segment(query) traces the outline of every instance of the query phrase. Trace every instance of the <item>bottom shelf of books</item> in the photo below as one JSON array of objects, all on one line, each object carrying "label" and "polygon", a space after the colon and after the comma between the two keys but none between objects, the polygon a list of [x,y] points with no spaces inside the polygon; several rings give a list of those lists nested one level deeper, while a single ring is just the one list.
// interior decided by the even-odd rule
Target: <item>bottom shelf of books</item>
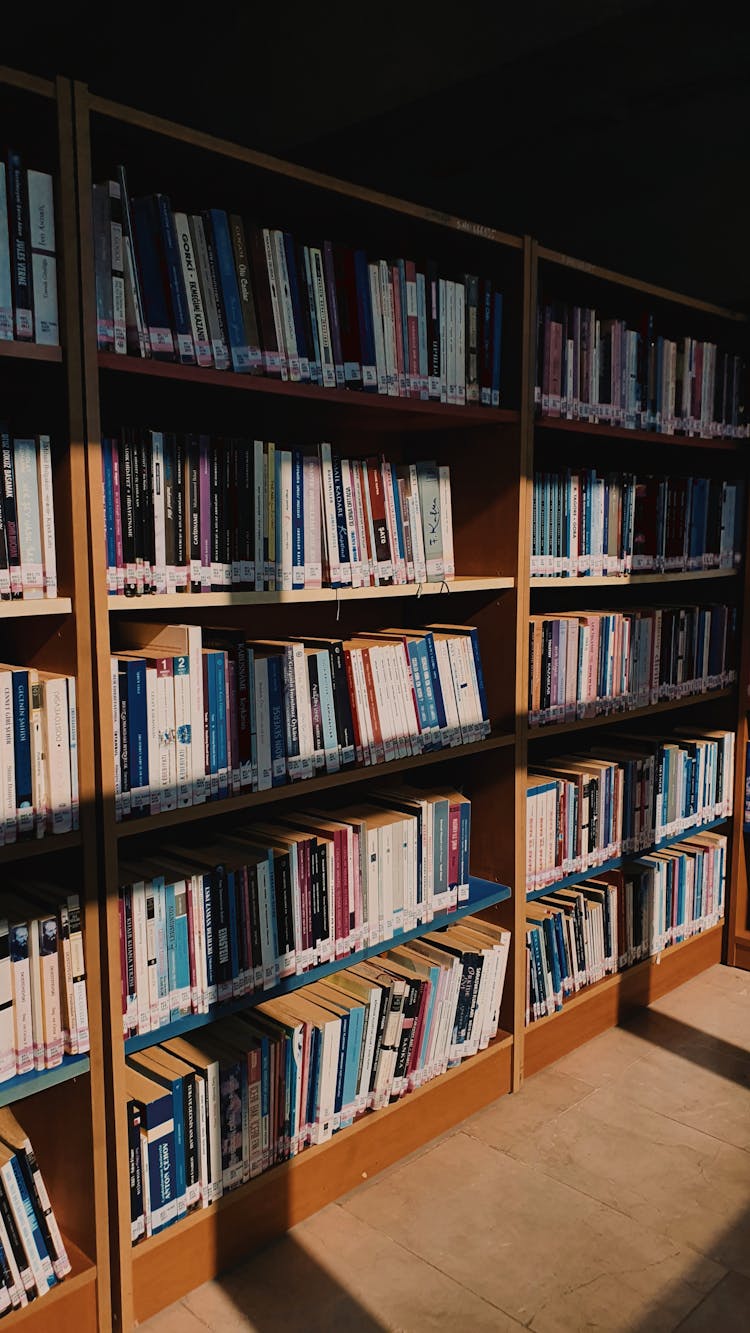
[{"label": "bottom shelf of books", "polygon": [[721,960],[723,921],[704,931],[673,945],[663,952],[647,958],[623,971],[604,978],[572,996],[559,1011],[538,1020],[527,1027],[524,1039],[524,1078],[532,1075],[626,1018],[633,1010],[644,1007]]},{"label": "bottom shelf of books", "polygon": [[135,1320],[139,1323],[286,1230],[510,1090],[511,1078],[512,1036],[500,1029],[486,1048],[396,1102],[366,1115],[338,1133],[223,1196],[208,1208],[198,1207],[180,1221],[136,1245],[133,1250],[133,1287]]}]

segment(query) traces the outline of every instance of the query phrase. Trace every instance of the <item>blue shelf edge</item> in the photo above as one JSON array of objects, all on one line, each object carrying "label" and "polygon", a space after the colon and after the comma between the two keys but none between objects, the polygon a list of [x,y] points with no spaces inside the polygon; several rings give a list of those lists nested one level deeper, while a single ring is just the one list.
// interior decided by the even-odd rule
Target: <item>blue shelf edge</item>
[{"label": "blue shelf edge", "polygon": [[242,1010],[252,1008],[265,1001],[313,983],[357,963],[382,954],[387,950],[454,923],[461,918],[496,905],[511,898],[512,890],[508,886],[470,876],[468,900],[458,905],[455,911],[441,914],[433,920],[392,938],[300,974],[286,978],[278,986],[240,997],[216,1006],[208,1014],[191,1014],[150,1032],[131,1037],[125,1041],[125,1053],[129,1054],[212,1023]]},{"label": "blue shelf edge", "polygon": [[694,836],[711,830],[720,825],[727,823],[733,816],[723,816],[702,825],[694,827],[678,835],[663,839],[647,848],[611,859],[596,867],[567,876],[543,888],[538,889],[526,895],[526,901],[530,902],[563,888],[570,887],[590,879],[595,879],[603,873],[616,869],[629,862],[684,841]]},{"label": "blue shelf edge", "polygon": [[78,1056],[65,1056],[61,1065],[51,1069],[40,1071],[35,1071],[15,1077],[0,1085],[0,1108],[9,1105],[20,1099],[64,1082],[89,1072],[90,1068],[90,1060],[88,1054]]}]

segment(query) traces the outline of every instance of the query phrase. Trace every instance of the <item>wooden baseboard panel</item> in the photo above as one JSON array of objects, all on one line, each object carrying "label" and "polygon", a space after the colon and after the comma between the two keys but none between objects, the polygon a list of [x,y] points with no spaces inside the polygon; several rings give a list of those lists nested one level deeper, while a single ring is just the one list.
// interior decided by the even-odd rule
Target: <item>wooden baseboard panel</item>
[{"label": "wooden baseboard panel", "polygon": [[371,1115],[333,1137],[328,1143],[312,1148],[222,1199],[218,1205],[192,1214],[182,1222],[136,1247],[132,1255],[135,1319],[142,1322],[194,1288],[247,1257],[255,1249],[284,1233],[297,1223],[423,1145],[510,1090],[512,1039],[503,1033],[487,1049],[396,1104]]},{"label": "wooden baseboard panel", "polygon": [[651,958],[619,974],[605,979],[567,1001],[562,1011],[532,1024],[526,1029],[523,1048],[524,1078],[532,1075],[624,1019],[631,1012],[652,1002],[713,964],[721,961],[723,924],[665,950],[658,958]]},{"label": "wooden baseboard panel", "polygon": [[25,1333],[62,1333],[69,1330],[79,1333],[98,1333],[97,1308],[96,1266],[69,1239],[65,1238],[66,1247],[72,1264],[72,1273],[44,1297],[35,1301],[23,1309],[7,1316],[2,1321],[3,1332],[12,1333],[17,1328]]},{"label": "wooden baseboard panel", "polygon": [[750,971],[750,933],[739,933],[738,931],[734,941],[734,950],[733,965],[738,968]]}]

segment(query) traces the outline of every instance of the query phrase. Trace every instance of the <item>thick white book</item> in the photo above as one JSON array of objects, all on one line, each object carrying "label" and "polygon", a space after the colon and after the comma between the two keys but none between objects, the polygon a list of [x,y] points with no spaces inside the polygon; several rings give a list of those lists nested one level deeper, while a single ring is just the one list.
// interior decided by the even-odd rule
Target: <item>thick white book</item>
[{"label": "thick white book", "polygon": [[450,471],[449,467],[441,465],[438,468],[440,514],[441,520],[442,542],[443,577],[447,579],[455,578],[455,562],[453,540]]},{"label": "thick white book", "polygon": [[327,299],[323,258],[320,249],[311,246],[309,251],[315,307],[320,347],[322,383],[325,388],[336,388],[336,375]]},{"label": "thick white book", "polygon": [[277,269],[273,236],[270,230],[263,228],[262,233],[271,300],[273,318],[279,357],[279,366],[282,380],[289,379],[288,355],[279,289],[280,278]]},{"label": "thick white book", "polygon": [[46,435],[39,435],[38,442],[37,465],[43,564],[44,595],[49,598],[56,598],[58,589],[57,578],[54,506],[50,437]]},{"label": "thick white book", "polygon": [[317,456],[310,454],[303,457],[303,498],[304,550],[305,557],[304,572],[304,587],[316,589],[322,587],[322,528],[320,460]]},{"label": "thick white book", "polygon": [[9,951],[10,955],[16,1068],[17,1075],[33,1072],[34,1067],[34,1036],[33,1027],[29,937],[29,923],[10,919],[9,924]]},{"label": "thick white book", "polygon": [[196,357],[198,366],[210,367],[214,364],[211,343],[198,270],[189,220],[185,213],[174,212],[175,235],[178,247]]},{"label": "thick white book", "polygon": [[58,345],[60,341],[58,311],[53,184],[51,175],[31,169],[26,172],[29,213],[29,231],[34,311],[34,336],[37,343],[47,345]]},{"label": "thick white book", "polygon": [[287,352],[287,361],[290,382],[298,382],[303,379],[297,345],[296,332],[283,232],[277,229],[272,232],[274,266],[276,274],[280,323],[283,330],[283,337]]},{"label": "thick white book", "polygon": [[68,711],[69,767],[71,797],[70,802],[72,831],[77,831],[79,827],[79,782],[78,759],[78,728],[76,682],[74,677],[65,677]]},{"label": "thick white book", "polygon": [[38,599],[44,597],[44,568],[41,531],[39,490],[37,474],[37,453],[35,438],[15,438],[13,442],[13,460],[16,496],[16,511],[23,597],[27,599]]},{"label": "thick white book", "polygon": [[70,747],[67,681],[65,677],[56,677],[46,673],[39,673],[43,684],[45,739],[46,785],[51,822],[51,830],[55,835],[72,831],[72,802],[70,760]]}]

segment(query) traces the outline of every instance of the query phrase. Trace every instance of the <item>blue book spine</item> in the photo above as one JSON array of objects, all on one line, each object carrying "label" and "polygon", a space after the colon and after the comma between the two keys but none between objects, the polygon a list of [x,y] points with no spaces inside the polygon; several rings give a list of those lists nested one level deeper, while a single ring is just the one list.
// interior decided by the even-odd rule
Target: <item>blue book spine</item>
[{"label": "blue book spine", "polygon": [[318,1086],[320,1074],[320,1066],[322,1035],[321,1030],[315,1027],[311,1030],[310,1053],[310,1069],[307,1094],[307,1103],[305,1111],[305,1120],[308,1125],[314,1124],[317,1118],[318,1094]]},{"label": "blue book spine", "polygon": [[364,1008],[360,1007],[350,1011],[342,1099],[342,1109],[346,1114],[342,1116],[341,1125],[342,1129],[352,1123],[355,1099],[363,1030]]},{"label": "blue book spine", "polygon": [[300,379],[305,382],[310,382],[310,362],[312,351],[309,347],[303,313],[302,296],[293,236],[288,232],[283,232],[283,239],[296,340],[298,354],[300,365]]},{"label": "blue book spine", "polygon": [[284,709],[284,669],[282,657],[275,655],[267,659],[270,720],[271,755],[272,773],[272,786],[285,785],[287,761],[285,737],[286,733]]},{"label": "blue book spine", "polygon": [[180,1015],[176,1002],[177,982],[176,969],[177,965],[176,948],[175,885],[165,880],[163,888],[166,923],[166,948],[167,982],[169,997],[169,1004],[170,1022]]},{"label": "blue book spine", "polygon": [[184,285],[180,255],[177,243],[173,215],[168,197],[159,193],[156,198],[161,230],[161,239],[170,292],[172,313],[172,326],[175,336],[179,361],[184,364],[196,364],[196,355],[192,335],[190,319]]},{"label": "blue book spine", "polygon": [[229,777],[227,731],[227,707],[225,665],[225,654],[221,652],[212,653],[215,685],[216,713],[216,756],[220,799],[229,796]]},{"label": "blue book spine", "polygon": [[128,739],[131,803],[132,814],[140,810],[148,810],[150,802],[148,757],[148,725],[146,689],[146,662],[141,659],[127,660],[126,669],[128,684],[127,696],[128,720]]},{"label": "blue book spine", "polygon": [[492,370],[491,379],[491,406],[499,408],[500,400],[502,331],[503,301],[502,293],[493,292],[493,306],[491,366]]},{"label": "blue book spine", "polygon": [[321,707],[324,750],[326,754],[326,765],[331,764],[332,771],[337,770],[339,766],[339,749],[336,725],[335,702],[329,652],[327,650],[317,654],[318,679]]},{"label": "blue book spine", "polygon": [[206,753],[206,770],[209,783],[210,797],[215,800],[218,796],[218,767],[217,720],[216,677],[212,653],[203,653],[205,731]]},{"label": "blue book spine", "polygon": [[478,631],[476,627],[472,627],[469,636],[472,648],[478,687],[482,716],[485,721],[489,721],[489,712],[485,685],[482,667]]},{"label": "blue book spine", "polygon": [[169,305],[160,256],[160,233],[158,212],[155,198],[148,196],[132,200],[132,213],[145,316],[152,357],[174,361],[174,344]]},{"label": "blue book spine", "polygon": [[28,672],[24,670],[13,670],[12,678],[14,746],[17,832],[19,837],[33,836],[34,828],[34,819],[32,785],[31,738],[30,725]]},{"label": "blue book spine", "polygon": [[448,726],[440,680],[436,653],[433,636],[429,633],[423,636],[422,642],[427,652],[427,667],[432,695],[437,715],[437,726],[442,731]]},{"label": "blue book spine", "polygon": [[[339,561],[342,565],[348,566],[350,560],[348,540],[348,532],[346,518],[340,455],[332,453],[332,471],[336,525],[338,541]],[[350,576],[346,581],[350,583]]]},{"label": "blue book spine", "polygon": [[214,957],[215,953],[214,944],[214,919],[212,889],[212,878],[210,874],[204,874],[202,878],[203,882],[203,897],[206,967],[208,1003],[215,1003],[217,998],[217,978]]},{"label": "blue book spine", "polygon": [[55,1285],[57,1281],[53,1269],[51,1257],[48,1250],[22,1169],[18,1158],[15,1154],[11,1159],[11,1165],[16,1186],[20,1195],[22,1206],[31,1231],[32,1241],[38,1257],[38,1264],[46,1280],[48,1289]]},{"label": "blue book spine", "polygon": [[228,218],[226,212],[212,208],[207,215],[213,235],[217,267],[233,369],[238,372],[249,372],[252,368],[252,360],[246,339],[241,302],[237,280]]},{"label": "blue book spine", "polygon": [[337,1118],[334,1122],[334,1128],[340,1128],[340,1115],[343,1103],[344,1091],[344,1083],[346,1060],[346,1055],[350,1026],[350,1016],[348,1012],[341,1015],[340,1020],[340,1034],[334,1105],[334,1114]]},{"label": "blue book spine", "polygon": [[354,260],[358,322],[362,360],[362,386],[365,391],[377,392],[377,376],[373,314],[368,265],[366,252],[362,249],[354,251]]},{"label": "blue book spine", "polygon": [[303,472],[303,456],[299,450],[293,450],[292,456],[292,589],[304,589],[305,577],[304,489]]},{"label": "blue book spine", "polygon": [[183,1081],[181,1077],[176,1077],[171,1083],[172,1107],[174,1130],[174,1183],[177,1217],[186,1215],[186,1175],[185,1164],[186,1160],[185,1141],[184,1106],[182,1085]]},{"label": "blue book spine", "polygon": [[420,729],[422,735],[424,750],[433,750],[435,743],[432,735],[433,721],[425,696],[425,688],[418,644],[412,641],[408,641],[406,647],[417,706]]},{"label": "blue book spine", "polygon": [[[173,1222],[177,1215],[177,1181],[173,1100],[169,1095],[147,1107],[146,1127],[148,1132],[148,1171],[150,1204],[153,1234],[157,1234]],[[171,1122],[172,1130],[165,1130],[164,1125]]]},{"label": "blue book spine", "polygon": [[176,906],[175,919],[175,939],[174,952],[175,960],[174,971],[175,983],[178,994],[187,998],[178,1008],[178,1012],[189,1012],[189,1000],[191,984],[189,948],[189,923],[186,892],[183,886],[175,895]]}]

